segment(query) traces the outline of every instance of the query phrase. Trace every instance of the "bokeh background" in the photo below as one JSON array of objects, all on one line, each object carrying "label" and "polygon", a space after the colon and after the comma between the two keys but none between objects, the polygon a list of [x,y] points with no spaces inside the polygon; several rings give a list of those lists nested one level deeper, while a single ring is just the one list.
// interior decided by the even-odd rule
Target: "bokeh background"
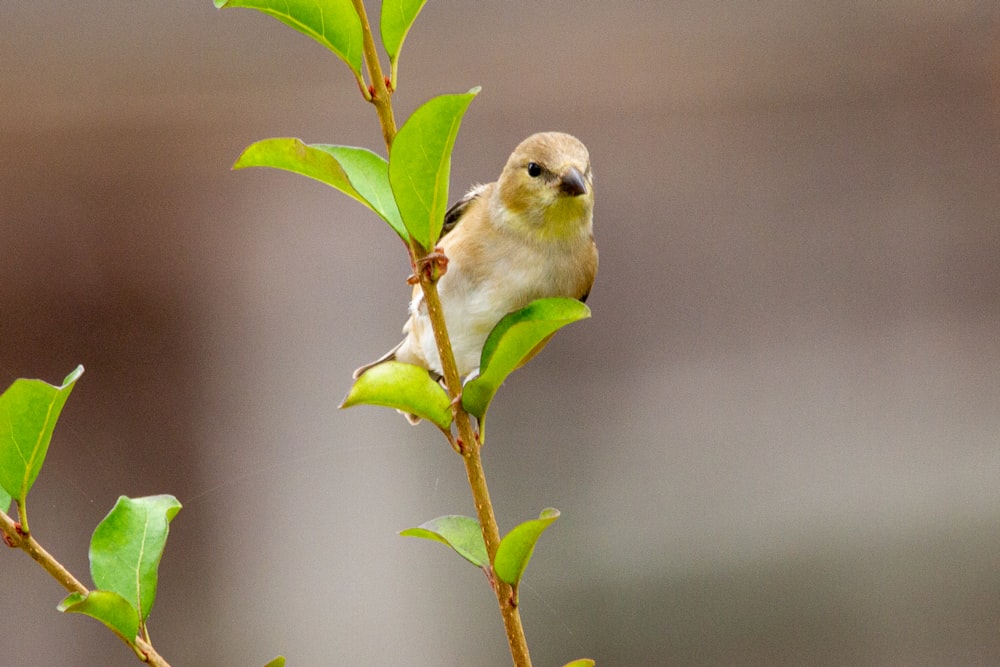
[{"label": "bokeh background", "polygon": [[[602,665],[995,665],[1000,663],[1000,10],[995,1],[781,2],[433,2],[427,4],[404,48],[396,109],[400,121],[429,96],[483,86],[464,120],[453,163],[453,196],[470,184],[495,178],[512,147],[533,131],[557,129],[577,134],[590,148],[597,180],[596,231],[602,258],[589,321],[568,327],[532,364],[512,376],[492,409],[486,465],[503,530],[554,505],[564,516],[544,537],[526,577],[522,609],[536,666],[589,656]],[[338,411],[353,369],[397,343],[407,300],[405,254],[392,233],[361,206],[320,184],[274,170],[229,171],[243,146],[270,135],[380,148],[375,116],[336,57],[293,30],[250,10],[217,11],[210,2],[40,2],[0,4],[0,381],[33,376],[57,383],[80,362],[87,368],[68,404],[31,500],[33,532],[87,582],[89,534],[119,496],[173,492],[185,506],[172,525],[151,625],[154,643],[174,665],[260,665],[282,652],[292,665],[507,665],[509,660],[494,600],[480,573],[438,545],[400,538],[395,532],[444,513],[474,514],[460,462],[430,426],[412,428],[393,412],[364,407]],[[63,591],[22,553],[0,553],[1,662],[8,665],[133,665],[135,657],[92,619],[55,612]]]}]

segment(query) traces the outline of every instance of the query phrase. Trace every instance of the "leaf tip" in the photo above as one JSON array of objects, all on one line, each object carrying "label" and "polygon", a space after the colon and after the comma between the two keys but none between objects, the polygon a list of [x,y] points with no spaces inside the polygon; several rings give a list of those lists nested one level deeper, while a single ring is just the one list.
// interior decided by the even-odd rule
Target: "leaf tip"
[{"label": "leaf tip", "polygon": [[63,387],[65,387],[76,382],[82,375],[84,371],[84,366],[80,363],[71,373],[67,375],[63,382]]}]

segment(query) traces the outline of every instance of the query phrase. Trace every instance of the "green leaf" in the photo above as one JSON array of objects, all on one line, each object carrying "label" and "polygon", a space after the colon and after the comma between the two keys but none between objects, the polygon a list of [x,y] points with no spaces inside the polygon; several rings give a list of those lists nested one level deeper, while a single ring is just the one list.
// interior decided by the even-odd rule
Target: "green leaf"
[{"label": "green leaf", "polygon": [[403,536],[409,536],[432,540],[447,545],[472,564],[480,568],[488,566],[488,558],[480,526],[476,519],[470,517],[458,515],[448,515],[433,519],[417,527],[404,530],[398,533]]},{"label": "green leaf", "polygon": [[85,596],[77,592],[72,593],[61,602],[57,608],[60,612],[80,613],[90,616],[100,621],[113,630],[120,634],[132,644],[136,639],[140,622],[138,612],[125,598],[115,592],[102,590],[92,590]]},{"label": "green leaf", "polygon": [[427,0],[383,0],[381,14],[380,26],[383,45],[390,59],[393,87],[396,87],[397,62],[402,45],[415,19],[425,4]]},{"label": "green leaf", "polygon": [[578,300],[566,298],[548,298],[534,301],[524,308],[507,315],[493,328],[483,348],[479,375],[466,383],[463,389],[463,408],[482,421],[494,396],[509,374],[531,359],[557,330],[568,324],[590,316],[590,309]]},{"label": "green leaf", "polygon": [[559,509],[547,508],[541,512],[538,519],[530,520],[519,525],[512,530],[502,539],[497,551],[494,563],[494,571],[501,580],[509,584],[516,586],[519,582],[530,560],[536,543],[541,535],[560,515]]},{"label": "green leaf", "polygon": [[408,236],[395,201],[389,181],[389,171],[388,162],[378,154],[363,148],[319,144],[314,147],[332,155],[340,164],[348,176],[351,183],[366,201],[372,210],[382,217],[403,240],[408,243]]},{"label": "green leaf", "polygon": [[83,373],[83,367],[79,366],[66,377],[62,385],[57,387],[36,379],[17,379],[0,397],[0,484],[10,497],[22,503],[38,475],[43,464],[56,422],[76,382]]},{"label": "green leaf", "polygon": [[296,138],[272,138],[256,142],[245,149],[234,165],[234,169],[253,167],[268,167],[285,170],[312,178],[333,187],[358,201],[383,218],[404,241],[408,243],[408,236],[389,186],[388,165],[385,159],[373,152],[362,148],[321,144],[309,145]]},{"label": "green leaf", "polygon": [[278,656],[265,665],[264,667],[285,667],[286,660],[284,656]]},{"label": "green leaf", "polygon": [[578,659],[566,664],[562,667],[594,667],[596,663],[591,659]]},{"label": "green leaf", "polygon": [[101,522],[94,531],[90,547],[91,574],[97,587],[120,595],[140,613],[140,620],[145,621],[155,600],[157,585],[157,571],[169,531],[169,523],[182,506],[172,495],[159,495],[132,499],[121,495],[112,510]]},{"label": "green leaf", "polygon": [[257,10],[274,18],[315,40],[332,51],[350,67],[357,78],[361,80],[363,33],[360,19],[350,0],[213,0],[217,8],[243,7]]},{"label": "green leaf", "polygon": [[357,379],[340,407],[345,408],[362,404],[386,406],[427,419],[446,431],[449,427],[453,418],[450,399],[442,387],[432,379],[426,370],[417,366],[396,361],[388,361],[377,364],[368,369]]},{"label": "green leaf", "polygon": [[12,499],[10,495],[8,494],[4,488],[0,487],[0,512],[7,513],[9,509]]},{"label": "green leaf", "polygon": [[416,110],[399,131],[394,139],[389,160],[389,179],[400,214],[411,238],[425,250],[431,250],[439,239],[448,203],[448,188],[452,150],[462,118],[468,106],[480,89],[475,88],[464,94],[444,95],[431,99]]}]

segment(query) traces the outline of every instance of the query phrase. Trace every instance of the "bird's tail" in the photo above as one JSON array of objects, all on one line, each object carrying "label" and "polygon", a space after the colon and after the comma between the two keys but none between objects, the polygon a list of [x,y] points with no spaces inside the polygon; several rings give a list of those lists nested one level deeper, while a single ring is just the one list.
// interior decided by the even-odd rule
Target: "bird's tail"
[{"label": "bird's tail", "polygon": [[355,370],[352,376],[356,381],[362,374],[371,368],[385,362],[395,360],[397,352],[402,345],[402,342],[401,342],[384,355],[378,359],[362,366]]}]

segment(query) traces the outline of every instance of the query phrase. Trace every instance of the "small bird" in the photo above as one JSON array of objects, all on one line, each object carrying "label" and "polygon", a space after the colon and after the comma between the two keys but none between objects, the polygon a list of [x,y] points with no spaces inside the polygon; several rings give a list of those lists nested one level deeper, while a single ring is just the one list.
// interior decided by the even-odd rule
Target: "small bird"
[{"label": "small bird", "polygon": [[[438,248],[447,258],[447,270],[438,282],[438,289],[459,373],[463,378],[477,373],[483,345],[492,329],[504,316],[539,298],[566,297],[585,301],[594,282],[599,258],[593,235],[593,179],[588,150],[580,140],[566,133],[547,132],[531,135],[515,148],[496,183],[476,185],[447,211]],[[379,359],[354,371],[355,379],[372,367],[392,359],[422,367],[439,379],[442,373],[441,363],[419,283],[414,288],[402,342]],[[420,420],[410,415],[412,424]]]}]

